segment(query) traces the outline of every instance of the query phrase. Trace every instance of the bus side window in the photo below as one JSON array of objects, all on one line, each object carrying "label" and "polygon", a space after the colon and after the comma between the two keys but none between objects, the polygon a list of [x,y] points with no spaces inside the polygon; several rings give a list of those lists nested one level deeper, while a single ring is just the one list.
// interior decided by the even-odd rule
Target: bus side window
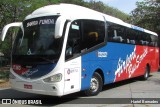
[{"label": "bus side window", "polygon": [[158,45],[158,36],[150,35],[151,40],[150,45],[150,46],[157,47]]},{"label": "bus side window", "polygon": [[132,44],[134,45],[138,43],[138,36],[137,31],[136,33],[133,29],[129,28],[126,28],[126,33],[127,43]]},{"label": "bus side window", "polygon": [[82,36],[82,49],[80,50],[89,49],[105,41],[105,26],[104,22],[91,20],[83,20],[82,23],[83,23]]},{"label": "bus side window", "polygon": [[109,23],[108,30],[108,41],[112,42],[125,43],[124,36],[125,38],[125,27],[119,25],[109,22],[107,23]]}]

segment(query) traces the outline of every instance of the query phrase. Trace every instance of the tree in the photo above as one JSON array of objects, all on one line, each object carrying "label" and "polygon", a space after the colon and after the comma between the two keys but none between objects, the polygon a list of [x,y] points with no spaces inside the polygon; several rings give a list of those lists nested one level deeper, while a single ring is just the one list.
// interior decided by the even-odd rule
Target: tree
[{"label": "tree", "polygon": [[59,0],[59,3],[66,3],[79,5],[84,6],[85,3],[84,0]]},{"label": "tree", "polygon": [[100,1],[91,0],[91,1],[87,3],[87,1],[84,6],[85,6],[92,9],[103,13],[106,14],[116,17],[124,21],[126,21],[130,20],[130,19],[129,15],[113,7],[111,7],[107,5]]},{"label": "tree", "polygon": [[137,8],[132,11],[131,14],[132,14],[131,18],[131,22],[136,25],[153,31],[158,33],[159,35],[160,33],[160,10],[159,12],[160,8],[160,0],[145,0],[142,2],[138,2],[136,3],[137,7]]}]

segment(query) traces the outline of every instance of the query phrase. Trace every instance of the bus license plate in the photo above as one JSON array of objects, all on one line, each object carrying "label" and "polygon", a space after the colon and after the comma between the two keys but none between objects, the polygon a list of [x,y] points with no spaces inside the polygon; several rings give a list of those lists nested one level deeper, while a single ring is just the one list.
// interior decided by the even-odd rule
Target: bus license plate
[{"label": "bus license plate", "polygon": [[32,85],[26,84],[24,84],[24,88],[27,89],[32,89]]}]

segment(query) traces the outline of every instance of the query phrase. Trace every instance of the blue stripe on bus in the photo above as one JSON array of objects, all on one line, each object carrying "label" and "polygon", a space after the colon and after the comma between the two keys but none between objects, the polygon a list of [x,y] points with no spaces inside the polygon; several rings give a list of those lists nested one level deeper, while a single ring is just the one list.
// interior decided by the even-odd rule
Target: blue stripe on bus
[{"label": "blue stripe on bus", "polygon": [[45,65],[40,64],[42,65],[37,65],[34,67],[30,69],[29,69],[21,75],[21,76],[25,78],[36,79],[41,77],[49,73],[55,68],[56,64],[43,64]]},{"label": "blue stripe on bus", "polygon": [[111,83],[113,83],[115,78],[115,72],[117,68],[119,58],[123,59],[121,60],[126,60],[126,56],[131,54],[134,51],[135,45],[131,45],[116,43],[108,42],[107,45],[99,49],[89,53],[82,56],[82,75],[81,90],[84,90],[89,88],[90,86],[90,81],[93,74],[97,69],[101,69],[103,72],[105,80],[104,79],[104,84]]}]

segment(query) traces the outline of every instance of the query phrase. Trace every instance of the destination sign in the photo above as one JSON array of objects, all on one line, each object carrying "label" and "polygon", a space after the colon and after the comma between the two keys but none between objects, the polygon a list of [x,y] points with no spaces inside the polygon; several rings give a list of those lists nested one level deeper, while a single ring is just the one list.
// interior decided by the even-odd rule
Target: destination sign
[{"label": "destination sign", "polygon": [[42,19],[40,20],[33,20],[29,22],[27,22],[26,27],[29,27],[39,25],[51,24],[55,24],[55,23],[54,19]]}]

